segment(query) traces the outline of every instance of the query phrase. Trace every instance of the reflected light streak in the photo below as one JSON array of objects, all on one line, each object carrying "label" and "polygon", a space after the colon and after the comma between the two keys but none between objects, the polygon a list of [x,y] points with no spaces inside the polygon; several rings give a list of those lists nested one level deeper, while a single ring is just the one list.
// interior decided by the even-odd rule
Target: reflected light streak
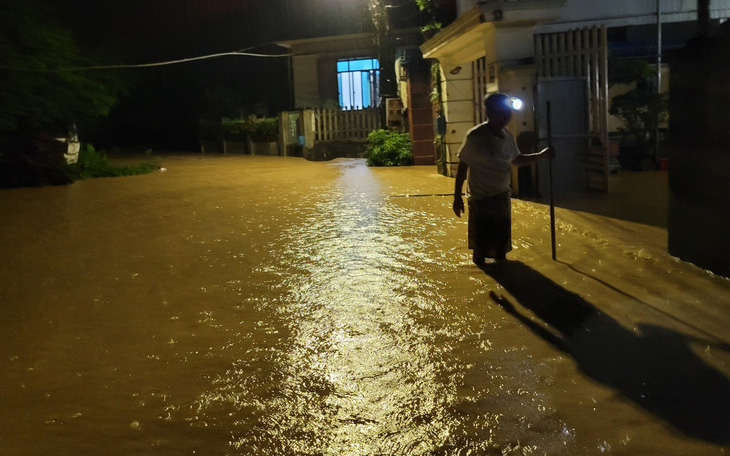
[{"label": "reflected light streak", "polygon": [[[265,432],[271,441],[277,440],[291,451],[319,451],[331,455],[422,454],[442,445],[449,433],[449,424],[445,414],[453,387],[442,379],[442,361],[432,345],[434,335],[418,325],[411,315],[411,306],[424,306],[428,291],[413,287],[412,249],[398,234],[397,225],[384,221],[392,210],[381,197],[375,179],[366,167],[343,168],[338,188],[332,190],[329,201],[323,201],[302,226],[294,227],[286,254],[286,282],[290,296],[281,311],[291,327],[291,340],[278,365],[284,379],[271,399],[263,400]],[[250,448],[250,434],[233,445]]]}]

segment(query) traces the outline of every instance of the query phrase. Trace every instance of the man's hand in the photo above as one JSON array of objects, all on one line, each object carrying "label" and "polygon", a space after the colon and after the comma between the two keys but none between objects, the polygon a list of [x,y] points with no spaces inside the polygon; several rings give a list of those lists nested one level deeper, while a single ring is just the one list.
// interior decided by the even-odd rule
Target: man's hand
[{"label": "man's hand", "polygon": [[556,155],[556,151],[553,146],[549,146],[539,152],[531,154],[524,154],[520,153],[516,158],[511,161],[514,166],[522,166],[536,163],[544,159],[554,159]]},{"label": "man's hand", "polygon": [[457,217],[461,217],[461,214],[465,212],[464,203],[462,197],[462,190],[463,184],[467,177],[468,166],[464,161],[460,161],[457,169],[457,173],[455,177],[454,200],[452,208]]},{"label": "man's hand", "polygon": [[464,203],[462,197],[459,195],[455,195],[453,205],[452,207],[454,212],[457,217],[461,217],[461,214],[465,212]]}]

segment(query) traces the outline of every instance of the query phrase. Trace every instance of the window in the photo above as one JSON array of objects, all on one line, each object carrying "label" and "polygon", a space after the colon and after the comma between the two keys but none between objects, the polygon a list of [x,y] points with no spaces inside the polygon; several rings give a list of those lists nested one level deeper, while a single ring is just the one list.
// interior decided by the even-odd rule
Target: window
[{"label": "window", "polygon": [[379,64],[378,59],[370,59],[341,60],[337,62],[337,74],[339,98],[339,104],[344,109],[361,109],[371,107],[378,106],[379,102]]}]

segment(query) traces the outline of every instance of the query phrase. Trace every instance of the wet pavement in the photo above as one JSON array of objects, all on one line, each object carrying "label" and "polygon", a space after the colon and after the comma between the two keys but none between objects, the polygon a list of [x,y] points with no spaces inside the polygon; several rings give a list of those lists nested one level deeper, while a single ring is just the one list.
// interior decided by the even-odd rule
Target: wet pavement
[{"label": "wet pavement", "polygon": [[577,209],[558,208],[558,262],[551,259],[548,210],[542,203],[513,200],[513,262],[476,268],[466,247],[466,223],[450,211],[453,180],[436,174],[432,167],[369,168],[359,159],[312,163],[295,157],[163,156],[165,171],[141,176],[80,181],[70,186],[0,191],[0,454],[211,455],[599,455],[720,455],[730,449],[730,281],[668,256],[662,223],[639,223]]}]

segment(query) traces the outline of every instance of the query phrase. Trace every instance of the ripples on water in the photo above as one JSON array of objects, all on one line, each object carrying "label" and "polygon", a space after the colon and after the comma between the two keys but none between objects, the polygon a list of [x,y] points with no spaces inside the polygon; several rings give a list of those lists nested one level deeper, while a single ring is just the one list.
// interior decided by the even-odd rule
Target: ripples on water
[{"label": "ripples on water", "polygon": [[361,167],[344,168],[341,178],[310,207],[283,205],[281,212],[298,212],[298,224],[287,226],[272,248],[274,258],[266,270],[281,279],[281,296],[268,303],[289,336],[280,346],[267,352],[265,372],[250,370],[251,360],[241,360],[238,370],[215,380],[216,389],[205,400],[207,406],[216,401],[230,402],[238,412],[242,432],[234,433],[233,448],[242,452],[274,447],[290,453],[371,455],[376,454],[427,454],[447,441],[452,418],[447,417],[455,386],[445,361],[431,328],[418,321],[418,309],[441,305],[442,298],[429,280],[420,277],[416,263],[427,258],[417,242],[405,240],[402,232],[415,229],[405,222],[410,214],[384,200],[375,179]]},{"label": "ripples on water", "polygon": [[[547,423],[540,415],[550,415],[538,396],[514,382],[514,375],[524,375],[534,367],[514,359],[518,372],[499,366],[481,367],[464,387],[464,376],[473,369],[469,359],[476,338],[476,353],[490,351],[489,328],[470,327],[469,322],[454,320],[437,275],[447,266],[428,247],[427,237],[432,215],[400,206],[387,199],[371,171],[360,164],[337,165],[340,174],[336,181],[316,191],[317,199],[301,205],[301,200],[286,202],[277,210],[297,223],[289,223],[267,247],[272,256],[260,269],[269,276],[269,291],[250,297],[244,306],[252,306],[264,316],[259,329],[270,337],[251,336],[251,351],[224,373],[212,378],[212,389],[197,399],[198,417],[227,410],[230,415],[231,449],[233,453],[248,454],[277,451],[287,454],[375,455],[419,455],[473,451],[530,450],[517,442],[496,444],[492,438],[503,412],[517,413],[522,423],[506,422],[507,427],[518,426],[501,437],[520,434],[519,428],[533,421]],[[564,425],[554,419],[555,433],[561,441],[571,438]]]},{"label": "ripples on water", "polygon": [[[454,181],[417,169],[368,169],[360,159],[311,164],[299,159],[214,157],[168,159],[166,174],[121,179],[91,180],[60,188],[24,189],[6,193],[1,208],[15,223],[0,227],[2,247],[12,262],[0,264],[3,368],[0,400],[0,454],[66,454],[395,455],[457,455],[601,454],[620,449],[653,448],[657,441],[678,454],[696,454],[701,445],[688,446],[661,422],[579,372],[574,360],[546,344],[494,303],[488,292],[508,296],[504,288],[470,264],[464,220],[452,217],[449,197],[391,198],[412,193],[448,194]],[[560,220],[560,257],[575,269],[569,270],[550,260],[545,210],[515,200],[514,256],[559,280],[562,286],[601,296],[603,307],[618,314],[632,308],[634,320],[655,318],[655,310],[628,300],[630,293],[659,308],[670,301],[656,286],[643,296],[639,287],[652,287],[650,279],[670,270],[691,291],[696,276],[652,251],[643,252],[603,235],[598,224]],[[620,293],[599,284],[622,276]],[[708,300],[720,287],[706,281]],[[32,237],[26,233],[28,225],[41,227]]]}]

